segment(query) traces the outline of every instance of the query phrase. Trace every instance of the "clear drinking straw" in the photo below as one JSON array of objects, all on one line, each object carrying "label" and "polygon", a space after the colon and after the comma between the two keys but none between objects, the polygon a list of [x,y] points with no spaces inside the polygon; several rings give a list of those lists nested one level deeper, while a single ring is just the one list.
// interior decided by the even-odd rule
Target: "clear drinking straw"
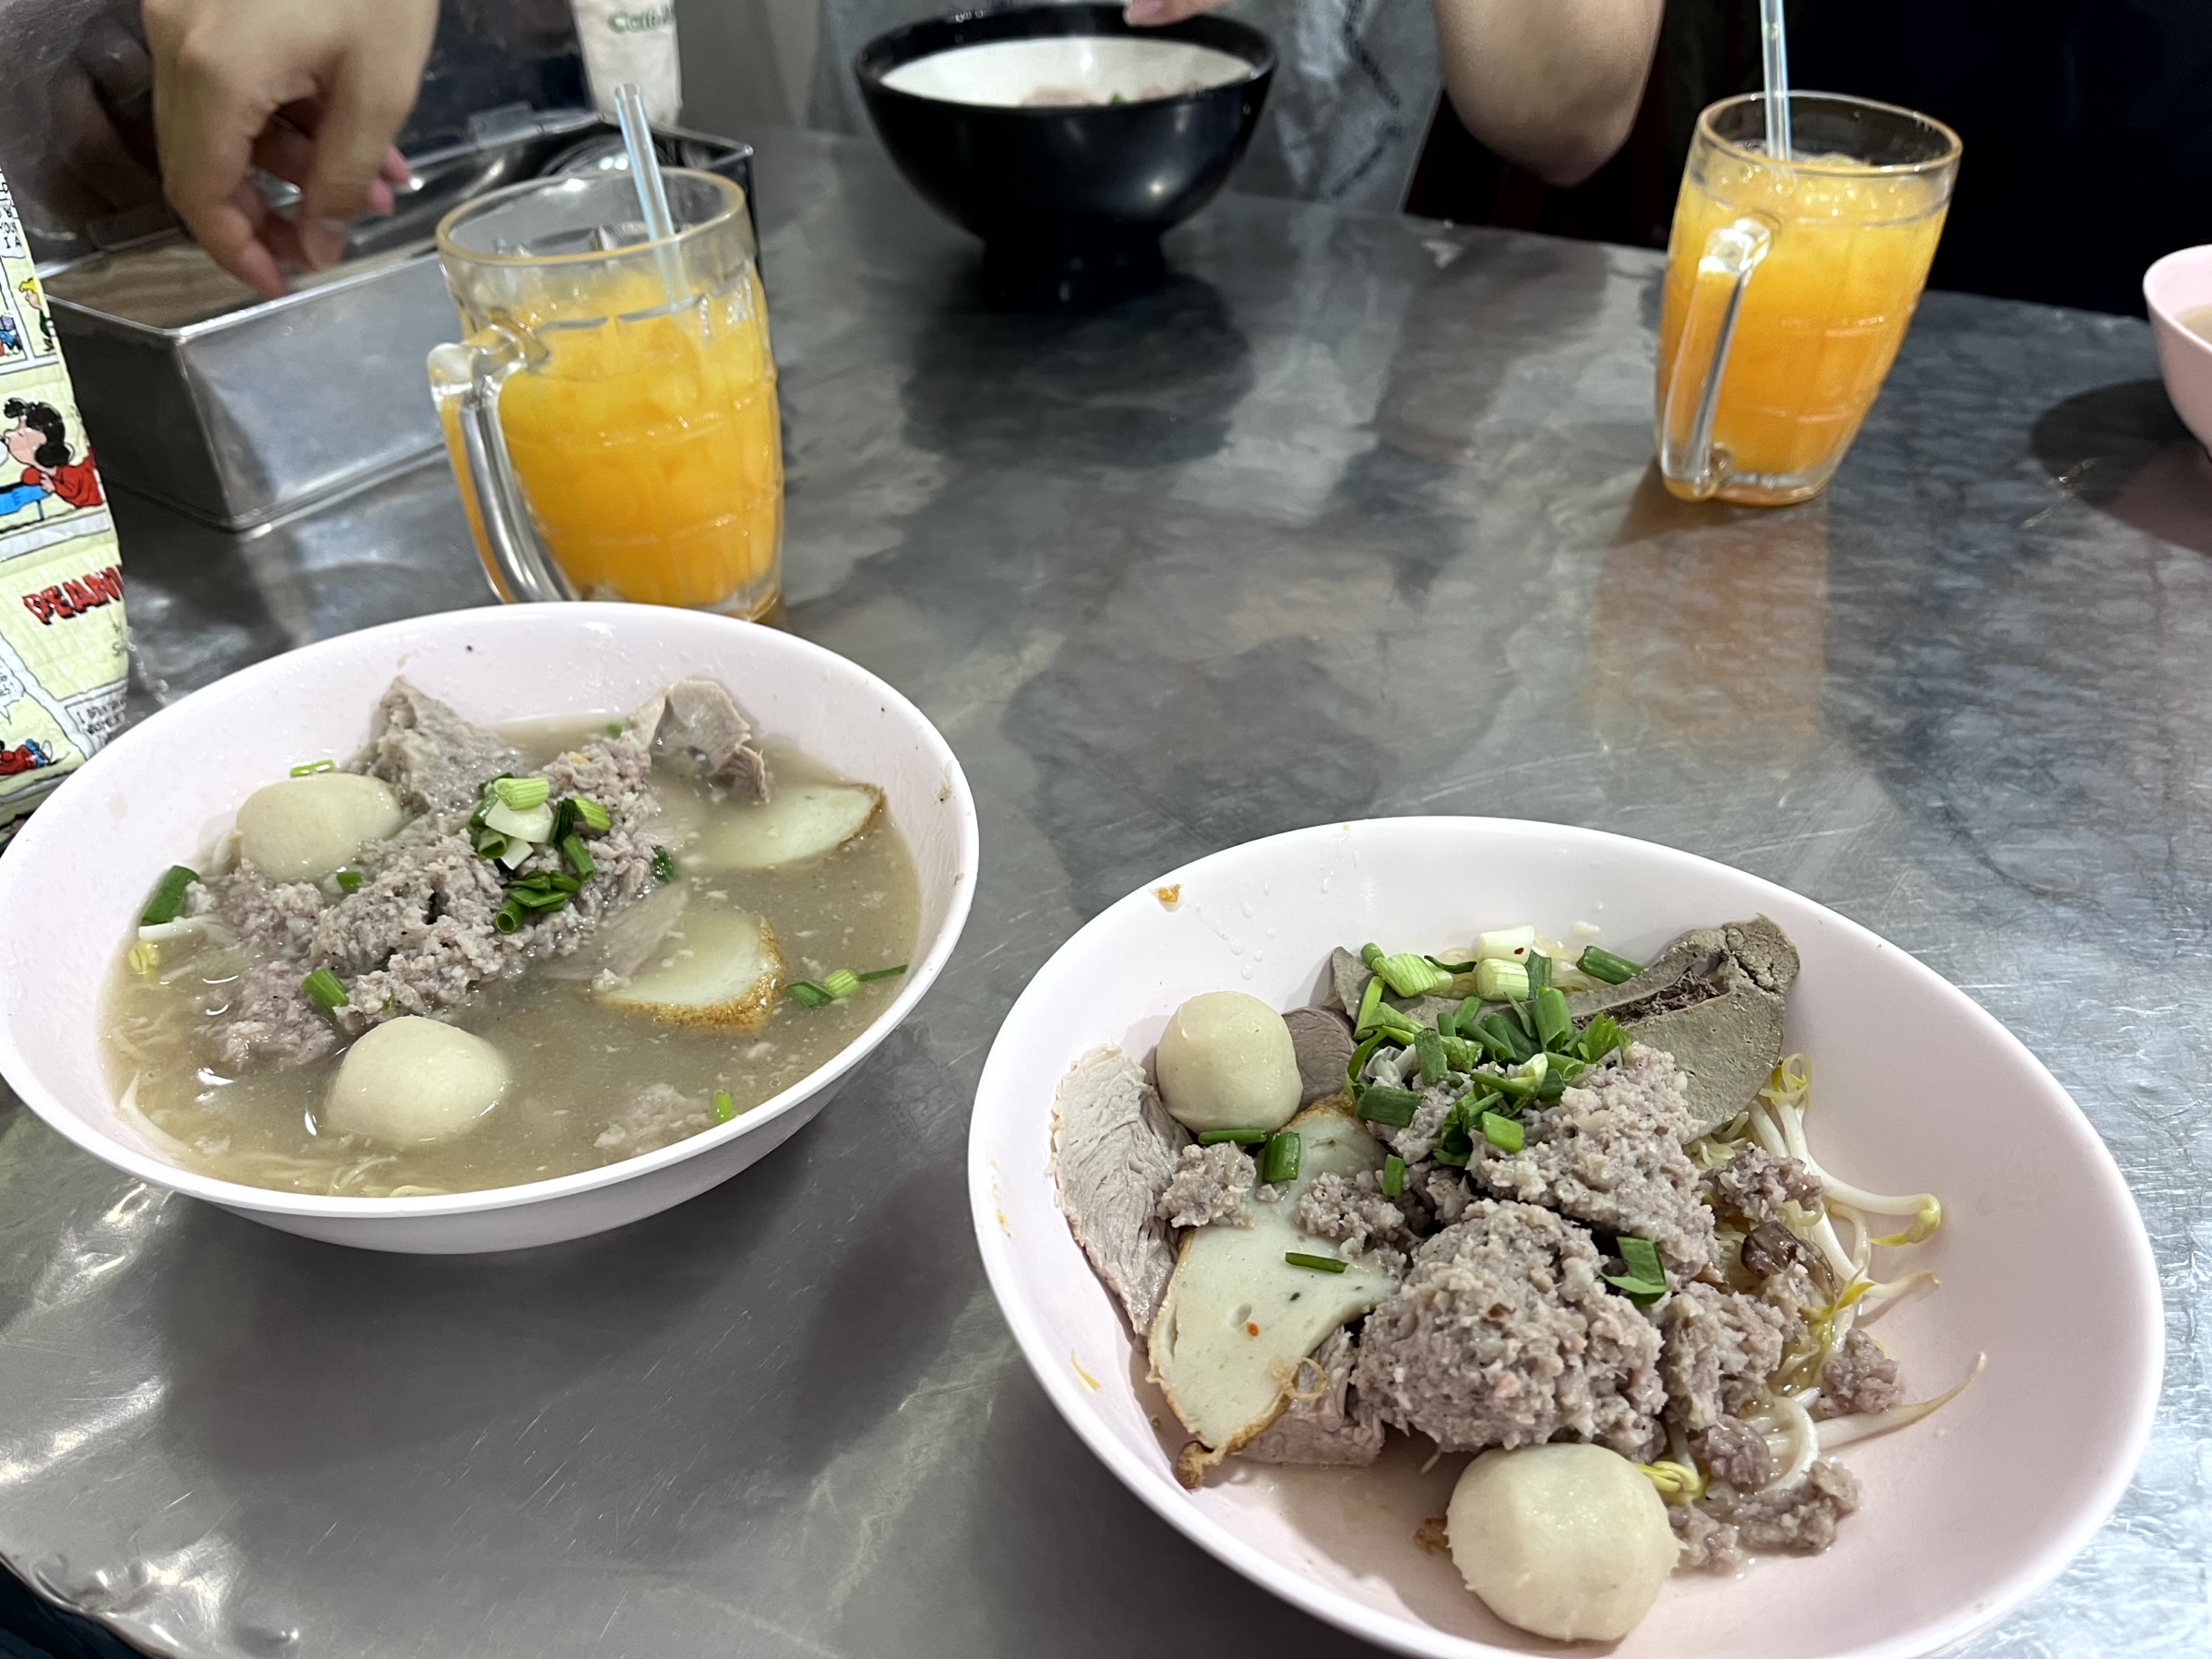
[{"label": "clear drinking straw", "polygon": [[1767,154],[1774,160],[1787,161],[1792,159],[1788,98],[1788,84],[1784,0],[1761,0],[1766,143]]},{"label": "clear drinking straw", "polygon": [[615,101],[628,162],[649,239],[655,244],[656,258],[671,304],[681,305],[690,297],[679,257],[671,244],[676,233],[664,179],[653,147],[640,87],[635,82],[624,82],[616,89]]}]

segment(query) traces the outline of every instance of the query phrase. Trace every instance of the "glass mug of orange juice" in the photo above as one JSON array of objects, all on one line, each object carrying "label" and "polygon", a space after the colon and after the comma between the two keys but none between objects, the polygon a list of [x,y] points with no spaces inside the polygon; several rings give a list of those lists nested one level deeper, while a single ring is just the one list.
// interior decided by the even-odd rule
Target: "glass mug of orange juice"
[{"label": "glass mug of orange juice", "polygon": [[1667,488],[1679,497],[1778,505],[1807,499],[1827,485],[1881,387],[1916,308],[1944,220],[1961,151],[1957,136],[1932,118],[1868,101],[1819,93],[1789,95],[1791,160],[1766,154],[1764,97],[1757,93],[1716,102],[1701,114],[1686,166],[1670,237],[1658,347],[1656,420],[1660,468]]},{"label": "glass mug of orange juice", "polygon": [[432,352],[428,370],[457,479],[488,575],[505,600],[622,599],[760,617],[781,601],[783,476],[776,376],[744,192],[707,173],[671,168],[664,173],[676,234],[648,241],[627,171],[531,182],[485,195],[451,211],[437,228],[439,256],[468,338]]}]

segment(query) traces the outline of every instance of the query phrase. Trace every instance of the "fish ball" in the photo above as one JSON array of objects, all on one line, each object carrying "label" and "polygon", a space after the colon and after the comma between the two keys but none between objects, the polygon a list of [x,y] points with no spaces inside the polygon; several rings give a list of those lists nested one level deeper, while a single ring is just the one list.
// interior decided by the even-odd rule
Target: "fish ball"
[{"label": "fish ball", "polygon": [[1232,1128],[1278,1129],[1298,1110],[1303,1091],[1292,1038],[1284,1018],[1268,1004],[1248,994],[1224,991],[1201,994],[1184,1002],[1171,1017],[1154,1056],[1159,1089],[1170,1114],[1193,1132]]},{"label": "fish ball", "polygon": [[333,771],[288,779],[256,791],[240,808],[237,818],[241,854],[273,881],[317,880],[344,866],[365,842],[389,837],[401,828],[404,816],[393,790],[380,779]]},{"label": "fish ball", "polygon": [[510,1080],[508,1063],[490,1042],[427,1018],[402,1016],[374,1028],[359,1038],[346,1054],[329,1095],[321,1127],[333,1132],[363,1134],[385,1144],[421,1146],[452,1140],[471,1128],[503,1097]]},{"label": "fish ball", "polygon": [[1452,1556],[1468,1586],[1497,1616],[1524,1630],[1560,1641],[1612,1641],[1626,1636],[1647,1613],[1674,1568],[1680,1548],[1655,1486],[1626,1459],[1599,1446],[1561,1442],[1483,1453],[1462,1474],[1447,1509],[1447,1531]]}]

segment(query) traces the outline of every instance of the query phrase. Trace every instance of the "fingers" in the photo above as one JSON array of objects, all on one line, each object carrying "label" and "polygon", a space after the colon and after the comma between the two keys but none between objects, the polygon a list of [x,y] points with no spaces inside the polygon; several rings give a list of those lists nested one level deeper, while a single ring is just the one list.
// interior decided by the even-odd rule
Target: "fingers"
[{"label": "fingers", "polygon": [[241,182],[228,198],[204,206],[187,223],[201,246],[221,266],[268,299],[281,297],[288,291],[281,261],[305,262],[292,224],[269,208],[266,198],[249,182]]},{"label": "fingers", "polygon": [[1157,27],[1175,23],[1214,9],[1226,0],[1129,0],[1124,12],[1124,21],[1134,27]]},{"label": "fingers", "polygon": [[245,180],[255,137],[270,111],[239,97],[187,52],[171,60],[155,83],[155,113],[164,191],[187,230],[219,265],[270,298],[285,292],[271,249],[258,240],[259,221],[267,216],[267,205]]},{"label": "fingers", "polygon": [[[331,66],[320,98],[321,114],[316,125],[313,166],[303,188],[302,215],[306,221],[344,221],[371,206],[371,187],[382,184],[389,209],[389,182],[384,175],[393,158],[392,139],[414,101],[428,42],[427,28],[419,41],[379,39],[373,47],[345,51]],[[311,245],[317,231],[304,239]]]},{"label": "fingers", "polygon": [[[255,142],[252,152],[253,164],[265,173],[304,186],[310,175],[316,152],[315,137],[320,116],[319,105],[314,101],[305,101],[281,109]],[[394,192],[382,169],[366,188],[367,210],[381,215],[390,215],[395,206]],[[405,161],[399,162],[405,179]]]}]

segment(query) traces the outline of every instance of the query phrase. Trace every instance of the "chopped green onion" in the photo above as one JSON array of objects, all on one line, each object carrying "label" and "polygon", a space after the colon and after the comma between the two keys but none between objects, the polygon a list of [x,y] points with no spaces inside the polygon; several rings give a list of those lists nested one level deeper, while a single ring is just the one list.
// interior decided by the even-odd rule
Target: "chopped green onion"
[{"label": "chopped green onion", "polygon": [[1529,1059],[1536,1051],[1533,1044],[1503,1013],[1492,1013],[1482,1020],[1476,1034],[1489,1051],[1502,1062],[1518,1065]]},{"label": "chopped green onion", "polygon": [[526,808],[513,808],[501,800],[493,802],[481,814],[484,828],[507,835],[510,841],[519,841],[533,843],[546,843],[554,839],[555,813],[544,801]]},{"label": "chopped green onion", "polygon": [[845,999],[855,992],[860,982],[857,975],[848,969],[839,969],[828,973],[820,984],[821,988],[833,999]]},{"label": "chopped green onion", "polygon": [[1449,1069],[1443,1039],[1435,1032],[1424,1029],[1417,1033],[1414,1045],[1417,1056],[1422,1081],[1426,1085],[1433,1085],[1441,1081]]},{"label": "chopped green onion", "polygon": [[336,771],[336,762],[329,758],[317,760],[295,765],[290,769],[290,777],[298,778]]},{"label": "chopped green onion", "polygon": [[1455,1009],[1448,1007],[1438,1011],[1434,1028],[1440,1036],[1448,1039],[1456,1039],[1458,1035]]},{"label": "chopped green onion", "polygon": [[791,982],[785,988],[787,995],[803,1006],[813,1008],[824,1007],[835,999],[820,985],[802,980]]},{"label": "chopped green onion", "polygon": [[1532,997],[1537,996],[1551,984],[1551,960],[1546,955],[1532,949],[1524,960]]},{"label": "chopped green onion", "polygon": [[1361,1118],[1401,1128],[1410,1124],[1420,1103],[1421,1096],[1412,1091],[1378,1085],[1369,1087],[1362,1092],[1357,1109]]},{"label": "chopped green onion", "polygon": [[508,776],[495,780],[490,787],[507,807],[515,812],[526,812],[544,805],[549,800],[552,785],[544,776],[522,778]]},{"label": "chopped green onion", "polygon": [[1273,1134],[1266,1140],[1261,1159],[1260,1177],[1262,1182],[1273,1184],[1285,1183],[1296,1179],[1299,1171],[1302,1154],[1302,1138],[1297,1132],[1285,1130]]},{"label": "chopped green onion", "polygon": [[364,877],[360,871],[350,869],[341,869],[334,873],[334,879],[341,891],[347,894],[355,892],[363,886]]},{"label": "chopped green onion", "polygon": [[559,844],[564,857],[578,878],[590,878],[595,872],[595,865],[580,836],[570,832]]},{"label": "chopped green onion", "polygon": [[181,913],[187,889],[200,879],[197,872],[182,865],[172,866],[161,876],[149,896],[139,918],[139,925],[158,925],[174,921]]},{"label": "chopped green onion", "polygon": [[1345,1271],[1348,1264],[1341,1259],[1297,1251],[1289,1251],[1285,1254],[1285,1260],[1291,1265],[1326,1273],[1340,1274]]},{"label": "chopped green onion", "polygon": [[504,935],[511,935],[520,929],[523,919],[523,909],[517,900],[510,896],[494,915],[494,925],[497,932]]},{"label": "chopped green onion", "polygon": [[1478,936],[1476,953],[1478,962],[1485,961],[1501,961],[1517,964],[1524,954],[1533,948],[1536,937],[1533,925],[1482,933]]},{"label": "chopped green onion", "polygon": [[1589,977],[1608,984],[1623,984],[1644,972],[1642,967],[1598,946],[1590,945],[1582,951],[1577,961],[1578,970]]},{"label": "chopped green onion", "polygon": [[1259,1144],[1267,1141],[1270,1131],[1255,1128],[1228,1128],[1203,1131],[1197,1138],[1200,1146],[1210,1146],[1226,1143],[1244,1145]]},{"label": "chopped green onion", "polygon": [[1362,948],[1362,960],[1378,978],[1386,983],[1393,994],[1402,997],[1416,997],[1427,994],[1448,982],[1450,977],[1424,957],[1412,953],[1384,954],[1379,946],[1371,942]]},{"label": "chopped green onion", "polygon": [[1538,1040],[1545,1050],[1562,1051],[1574,1035],[1572,1017],[1565,996],[1555,987],[1548,986],[1536,993],[1533,1007],[1533,1016]]},{"label": "chopped green onion", "polygon": [[1440,1039],[1448,1069],[1462,1072],[1471,1072],[1484,1060],[1486,1052],[1480,1044],[1455,1036],[1447,1036]]},{"label": "chopped green onion", "polygon": [[621,722],[608,722],[604,729],[604,734],[609,737],[619,737],[623,734],[625,727]]},{"label": "chopped green onion", "polygon": [[327,1013],[347,1004],[349,997],[342,984],[330,970],[318,967],[302,980],[301,990]]},{"label": "chopped green onion", "polygon": [[1387,1038],[1387,1033],[1376,1030],[1359,1040],[1346,1065],[1345,1094],[1357,1102],[1365,1087],[1360,1078],[1367,1063],[1376,1050]]},{"label": "chopped green onion", "polygon": [[479,854],[488,859],[497,860],[505,857],[510,849],[510,839],[499,831],[479,827],[472,831],[472,844]]},{"label": "chopped green onion", "polygon": [[1592,1018],[1580,1035],[1577,1045],[1584,1060],[1590,1064],[1596,1064],[1616,1050],[1624,1046],[1628,1040],[1626,1031],[1608,1015],[1601,1013]]},{"label": "chopped green onion", "polygon": [[1386,1197],[1396,1198],[1404,1192],[1406,1179],[1406,1164],[1399,1154],[1392,1153],[1386,1156],[1381,1174],[1381,1190]]},{"label": "chopped green onion", "polygon": [[893,966],[860,973],[856,975],[857,981],[863,984],[871,983],[903,974],[908,971],[908,964],[900,964]]},{"label": "chopped green onion", "polygon": [[719,1091],[713,1097],[713,1112],[717,1123],[726,1123],[732,1121],[737,1115],[733,1097],[728,1091]]},{"label": "chopped green onion", "polygon": [[608,809],[591,797],[577,795],[568,798],[576,815],[592,833],[604,833],[611,827],[612,819]]},{"label": "chopped green onion", "polygon": [[1474,972],[1478,964],[1474,961],[1454,963],[1447,961],[1432,955],[1424,959],[1448,975],[1454,977]]},{"label": "chopped green onion", "polygon": [[1480,1116],[1480,1127],[1487,1141],[1499,1151],[1509,1154],[1521,1152],[1524,1145],[1524,1132],[1522,1125],[1515,1119],[1495,1112],[1486,1111]]},{"label": "chopped green onion", "polygon": [[652,868],[656,879],[664,883],[674,881],[678,874],[676,863],[674,857],[665,847],[657,844],[652,847]]},{"label": "chopped green onion", "polygon": [[1665,1295],[1668,1289],[1659,1251],[1652,1242],[1637,1237],[1622,1235],[1616,1240],[1618,1251],[1628,1270],[1626,1273],[1603,1275],[1607,1281],[1621,1290],[1639,1306],[1644,1306]]},{"label": "chopped green onion", "polygon": [[506,902],[509,905],[517,905],[532,912],[546,912],[556,911],[566,906],[570,896],[556,889],[518,886],[509,889]]},{"label": "chopped green onion", "polygon": [[1529,974],[1527,969],[1513,961],[1486,957],[1479,962],[1477,973],[1477,995],[1485,1001],[1497,1002],[1524,1000],[1529,994]]}]

